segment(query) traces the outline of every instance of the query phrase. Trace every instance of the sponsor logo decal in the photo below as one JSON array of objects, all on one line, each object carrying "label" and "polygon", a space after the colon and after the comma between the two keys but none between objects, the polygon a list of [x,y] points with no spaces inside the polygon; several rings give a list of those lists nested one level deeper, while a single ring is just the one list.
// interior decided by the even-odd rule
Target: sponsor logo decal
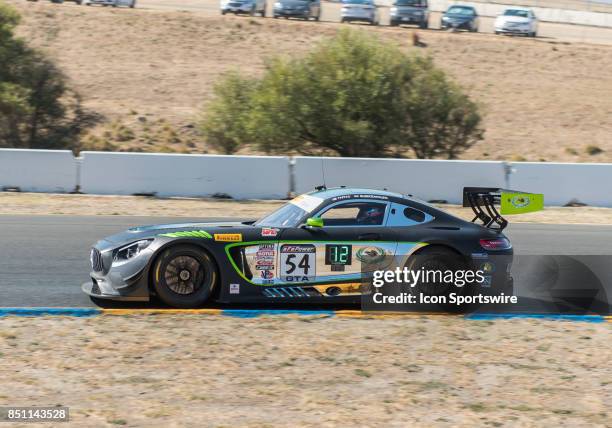
[{"label": "sponsor logo decal", "polygon": [[262,279],[269,280],[273,278],[273,274],[272,271],[268,270],[263,270],[259,272]]},{"label": "sponsor logo decal", "polygon": [[386,254],[383,248],[372,246],[362,248],[357,251],[356,256],[358,260],[365,264],[372,264],[380,262],[384,258]]},{"label": "sponsor logo decal", "polygon": [[264,237],[275,237],[278,235],[279,229],[275,228],[263,228],[261,232],[261,236]]},{"label": "sponsor logo decal", "polygon": [[512,197],[510,201],[512,205],[516,208],[522,208],[527,207],[530,203],[530,198],[526,195],[519,195]]},{"label": "sponsor logo decal", "polygon": [[316,250],[314,245],[307,244],[301,245],[286,244],[281,247],[281,253],[285,254],[288,253],[315,253]]},{"label": "sponsor logo decal", "polygon": [[214,234],[214,239],[215,241],[224,242],[241,242],[242,240],[242,234],[240,233],[228,233],[226,234]]},{"label": "sponsor logo decal", "polygon": [[286,244],[281,246],[280,253],[280,275],[282,281],[289,282],[308,282],[316,279],[316,246],[307,244],[303,245]]},{"label": "sponsor logo decal", "polygon": [[196,230],[194,231],[183,231],[166,233],[158,235],[158,236],[178,238],[179,237],[205,238],[209,239],[213,237],[207,232],[202,230]]},{"label": "sponsor logo decal", "polygon": [[230,284],[229,293],[232,294],[239,294],[240,292],[240,284]]}]

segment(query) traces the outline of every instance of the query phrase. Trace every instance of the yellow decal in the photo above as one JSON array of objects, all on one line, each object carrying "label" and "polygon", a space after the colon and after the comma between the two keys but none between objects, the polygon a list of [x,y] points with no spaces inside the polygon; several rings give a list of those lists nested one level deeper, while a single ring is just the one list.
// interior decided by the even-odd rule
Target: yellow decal
[{"label": "yellow decal", "polygon": [[242,234],[240,233],[235,233],[233,234],[214,234],[214,239],[215,241],[226,242],[241,242],[242,240]]}]

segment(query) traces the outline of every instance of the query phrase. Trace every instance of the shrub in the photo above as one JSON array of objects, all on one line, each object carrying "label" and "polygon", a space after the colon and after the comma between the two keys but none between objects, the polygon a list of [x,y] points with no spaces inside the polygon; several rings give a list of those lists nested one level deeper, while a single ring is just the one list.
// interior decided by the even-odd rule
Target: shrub
[{"label": "shrub", "polygon": [[443,72],[435,67],[430,59],[405,54],[392,44],[382,42],[364,32],[344,30],[330,40],[323,42],[303,58],[294,59],[276,58],[268,62],[263,78],[256,80],[233,74],[222,80],[215,88],[215,99],[209,106],[201,129],[209,142],[230,154],[241,145],[254,144],[266,152],[312,154],[329,153],[344,156],[384,157],[389,156],[401,157],[411,153],[420,158],[443,157],[452,159],[482,138],[478,108]]}]

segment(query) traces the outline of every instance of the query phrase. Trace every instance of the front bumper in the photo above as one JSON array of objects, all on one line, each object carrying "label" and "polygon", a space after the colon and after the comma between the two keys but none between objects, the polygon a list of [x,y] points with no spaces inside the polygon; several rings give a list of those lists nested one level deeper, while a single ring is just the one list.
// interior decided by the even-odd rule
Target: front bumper
[{"label": "front bumper", "polygon": [[375,14],[370,12],[364,12],[352,11],[350,12],[342,13],[341,18],[344,21],[362,21],[371,22],[375,21]]},{"label": "front bumper", "polygon": [[444,29],[452,28],[469,30],[472,28],[471,21],[441,21],[441,28]]},{"label": "front bumper", "polygon": [[273,12],[275,16],[290,17],[305,17],[309,16],[309,10],[286,9],[285,9],[274,9],[274,12]]},{"label": "front bumper", "polygon": [[407,24],[420,24],[424,22],[426,18],[422,15],[404,15],[398,14],[396,15],[392,15],[391,14],[390,19],[392,22],[400,24],[400,23]]},{"label": "front bumper", "polygon": [[531,29],[528,27],[495,27],[495,32],[497,33],[514,34],[524,34],[526,35],[531,33]]},{"label": "front bumper", "polygon": [[149,295],[127,294],[122,294],[107,284],[98,282],[95,278],[92,277],[92,281],[81,284],[81,290],[86,294],[92,297],[103,299],[119,301],[129,301],[148,302],[150,299]]},{"label": "front bumper", "polygon": [[112,6],[116,4],[116,0],[90,0],[86,3],[94,5],[107,5]]},{"label": "front bumper", "polygon": [[149,301],[148,277],[148,267],[153,255],[153,251],[147,247],[137,255],[126,261],[114,262],[113,257],[113,252],[116,246],[108,241],[99,241],[93,249],[90,256],[92,267],[90,274],[91,281],[81,285],[82,291],[93,297],[105,299],[140,301]]}]

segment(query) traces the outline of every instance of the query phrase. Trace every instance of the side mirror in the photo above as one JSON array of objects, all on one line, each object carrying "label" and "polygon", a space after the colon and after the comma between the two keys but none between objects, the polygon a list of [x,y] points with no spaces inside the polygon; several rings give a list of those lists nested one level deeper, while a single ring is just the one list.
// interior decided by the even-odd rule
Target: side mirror
[{"label": "side mirror", "polygon": [[320,228],[324,226],[324,222],[322,218],[318,217],[310,217],[312,218],[308,218],[305,225],[309,227]]}]

